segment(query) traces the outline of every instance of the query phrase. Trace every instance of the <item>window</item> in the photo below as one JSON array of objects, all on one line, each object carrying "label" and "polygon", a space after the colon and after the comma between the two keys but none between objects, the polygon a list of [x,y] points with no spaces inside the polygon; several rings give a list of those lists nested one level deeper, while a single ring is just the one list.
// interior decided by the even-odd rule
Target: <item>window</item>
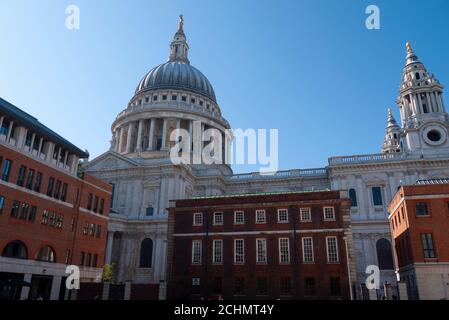
[{"label": "window", "polygon": [[193,240],[192,243],[192,264],[201,264],[202,260],[202,241],[200,240]]},{"label": "window", "polygon": [[11,209],[11,217],[16,218],[18,218],[20,207],[20,202],[18,201],[13,201]]},{"label": "window", "polygon": [[167,100],[167,95],[162,95],[162,100]]},{"label": "window", "polygon": [[435,248],[434,247],[433,238],[432,234],[428,233],[424,234],[421,234],[422,243],[423,247],[424,254],[424,258],[436,258]]},{"label": "window", "polygon": [[65,202],[66,200],[67,195],[68,185],[67,183],[63,183],[62,188],[60,200]]},{"label": "window", "polygon": [[302,240],[303,260],[304,263],[313,263],[314,261],[313,242],[313,238],[311,237],[303,237]]},{"label": "window", "polygon": [[223,223],[223,213],[221,212],[215,212],[213,216],[214,220],[213,218],[213,224],[216,225],[222,225]]},{"label": "window", "polygon": [[177,95],[172,95],[172,100],[175,101],[177,100]]},{"label": "window", "polygon": [[50,196],[51,197],[53,193],[54,179],[55,178],[50,177],[49,180],[47,190],[47,196]]},{"label": "window", "polygon": [[49,211],[45,209],[43,213],[43,214],[42,218],[41,223],[45,225],[48,224],[49,220]]},{"label": "window", "polygon": [[99,197],[97,196],[95,196],[94,200],[93,211],[95,212],[99,211],[98,210]]},{"label": "window", "polygon": [[64,263],[67,264],[69,264],[70,258],[70,251],[68,248],[65,253]]},{"label": "window", "polygon": [[234,279],[234,294],[239,295],[240,295],[244,294],[245,288],[245,279],[244,277],[236,276]]},{"label": "window", "polygon": [[14,240],[14,241],[8,243],[2,252],[2,256],[6,257],[23,259],[27,259],[27,251],[26,247],[23,242],[22,242],[18,240]]},{"label": "window", "polygon": [[28,217],[28,221],[32,221],[31,222],[35,221],[35,219],[37,211],[37,207],[35,206],[31,206],[31,209]]},{"label": "window", "polygon": [[244,224],[244,212],[242,211],[235,211],[234,214],[234,224]]},{"label": "window", "polygon": [[140,256],[140,265],[139,263],[140,268],[151,268],[152,264],[153,243],[153,241],[149,238],[147,238],[142,241],[141,245]]},{"label": "window", "polygon": [[291,289],[291,278],[289,277],[281,277],[280,280],[280,284],[281,294],[288,295],[292,293]]},{"label": "window", "polygon": [[314,278],[305,278],[304,281],[305,291],[305,295],[309,296],[313,296],[316,295],[316,291],[315,280]]},{"label": "window", "polygon": [[[100,203],[99,212],[102,216],[104,212],[104,206],[105,202],[104,198],[101,198]],[[151,216],[153,213],[154,212],[151,212]],[[153,209],[154,208],[150,207],[149,208]],[[147,207],[147,212],[148,210],[148,209]]]},{"label": "window", "polygon": [[201,279],[199,277],[195,277],[193,278],[192,279],[192,294],[200,294],[200,289]]},{"label": "window", "polygon": [[4,181],[8,181],[9,180],[9,176],[12,164],[11,160],[7,159],[4,162],[2,173],[1,179]]},{"label": "window", "polygon": [[157,101],[158,100],[158,96],[156,95],[153,96],[153,101]]},{"label": "window", "polygon": [[59,199],[60,195],[61,187],[61,182],[60,180],[56,180],[54,195],[54,198]]},{"label": "window", "polygon": [[186,96],[182,96],[182,101],[185,102],[186,102],[187,98],[186,100]]},{"label": "window", "polygon": [[192,98],[190,100],[192,104],[195,104],[195,100],[196,99]]},{"label": "window", "polygon": [[287,223],[288,221],[288,210],[286,209],[278,209],[278,223]]},{"label": "window", "polygon": [[256,210],[256,223],[261,224],[267,223],[266,222],[266,214],[265,210]]},{"label": "window", "polygon": [[101,225],[96,225],[96,229],[95,234],[96,238],[101,238],[101,233],[102,229]]},{"label": "window", "polygon": [[0,215],[2,212],[4,207],[4,203],[5,199],[3,196],[0,196]]},{"label": "window", "polygon": [[90,236],[94,236],[95,232],[95,226],[92,222],[89,226],[89,234]]},{"label": "window", "polygon": [[222,240],[213,240],[213,263],[216,264],[220,264],[223,262],[222,251]]},{"label": "window", "polygon": [[17,185],[19,186],[23,186],[24,180],[25,180],[26,170],[27,169],[26,166],[22,166],[24,165],[20,166],[17,181]]},{"label": "window", "polygon": [[268,290],[267,278],[265,277],[257,277],[257,294],[260,295],[266,295]]},{"label": "window", "polygon": [[244,262],[244,240],[242,239],[235,239],[234,242],[234,263],[237,264],[243,264]]},{"label": "window", "polygon": [[28,174],[26,182],[25,187],[30,190],[32,189],[34,176],[35,172],[35,170],[31,169],[28,172]]},{"label": "window", "polygon": [[20,212],[20,216],[19,218],[23,220],[26,220],[28,218],[29,204],[25,203],[22,203]]},{"label": "window", "polygon": [[303,222],[310,222],[312,220],[311,217],[311,209],[309,208],[300,208],[300,221]]},{"label": "window", "polygon": [[376,249],[378,261],[378,265],[380,270],[393,270],[394,268],[392,251],[390,243],[387,239],[383,238],[379,239],[376,243]]},{"label": "window", "polygon": [[381,187],[372,187],[372,191],[373,205],[375,206],[379,206],[383,205],[381,189]]},{"label": "window", "polygon": [[341,289],[340,278],[338,277],[331,277],[330,280],[330,291],[332,296],[340,296],[341,294]]},{"label": "window", "polygon": [[88,195],[87,206],[87,210],[91,210],[92,208],[93,195],[90,192]]},{"label": "window", "polygon": [[38,172],[36,176],[36,180],[35,181],[33,190],[36,192],[40,192],[41,183],[42,179],[42,173],[40,172]]},{"label": "window", "polygon": [[56,261],[55,257],[55,253],[53,249],[49,246],[45,246],[41,248],[37,254],[35,259],[41,261],[51,262],[55,262]]},{"label": "window", "polygon": [[256,251],[257,249],[256,256],[256,262],[259,263],[266,263],[267,261],[267,243],[266,239],[256,239]]},{"label": "window", "polygon": [[198,213],[194,213],[193,218],[193,225],[195,226],[199,226],[203,224],[203,214],[200,212],[196,212]]},{"label": "window", "polygon": [[290,262],[289,243],[289,238],[279,238],[279,263],[288,263]]},{"label": "window", "polygon": [[85,257],[85,253],[83,252],[81,252],[80,257],[80,265],[82,266],[84,265]]},{"label": "window", "polygon": [[429,214],[428,210],[427,203],[423,202],[420,202],[416,204],[416,215],[419,216],[428,216]]},{"label": "window", "polygon": [[327,258],[328,263],[335,263],[339,262],[338,252],[337,247],[337,238],[334,236],[328,236],[330,237],[326,237],[327,257]]},{"label": "window", "polygon": [[91,253],[87,253],[86,258],[86,263],[85,265],[90,267],[91,265],[91,255],[92,257]]},{"label": "window", "polygon": [[334,221],[336,220],[335,216],[334,207],[325,207],[323,208],[324,216],[324,220],[327,221]]},{"label": "window", "polygon": [[356,190],[352,188],[350,189],[349,190],[349,197],[351,201],[351,207],[357,207],[357,201]]},{"label": "window", "polygon": [[93,254],[92,267],[97,267],[98,255],[99,254]]}]

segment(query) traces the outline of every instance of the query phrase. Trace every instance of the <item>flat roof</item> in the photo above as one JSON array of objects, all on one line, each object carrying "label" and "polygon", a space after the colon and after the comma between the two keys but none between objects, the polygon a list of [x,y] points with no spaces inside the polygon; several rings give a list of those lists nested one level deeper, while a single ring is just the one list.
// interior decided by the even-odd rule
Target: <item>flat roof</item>
[{"label": "flat roof", "polygon": [[3,113],[9,117],[13,118],[14,122],[17,122],[31,129],[40,135],[44,137],[44,139],[49,140],[55,143],[76,154],[81,158],[88,158],[89,154],[76,146],[49,128],[43,124],[36,118],[17,107],[4,99],[0,98],[0,112]]}]

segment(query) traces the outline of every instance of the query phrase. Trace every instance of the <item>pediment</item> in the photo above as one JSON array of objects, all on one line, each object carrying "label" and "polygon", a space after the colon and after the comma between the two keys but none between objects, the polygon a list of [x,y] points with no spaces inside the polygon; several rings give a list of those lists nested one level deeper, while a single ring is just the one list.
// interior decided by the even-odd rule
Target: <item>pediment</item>
[{"label": "pediment", "polygon": [[119,169],[134,168],[140,166],[140,164],[133,160],[119,154],[113,151],[108,151],[94,159],[83,165],[84,170],[89,171],[98,171],[115,169]]}]

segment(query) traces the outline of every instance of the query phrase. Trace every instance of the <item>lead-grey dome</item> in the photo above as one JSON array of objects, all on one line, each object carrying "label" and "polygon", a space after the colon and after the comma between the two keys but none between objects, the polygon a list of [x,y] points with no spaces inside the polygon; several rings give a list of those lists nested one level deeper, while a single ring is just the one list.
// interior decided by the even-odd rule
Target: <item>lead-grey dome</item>
[{"label": "lead-grey dome", "polygon": [[169,61],[154,68],[147,73],[139,83],[136,89],[136,94],[144,91],[164,89],[186,90],[198,94],[202,95],[216,102],[215,94],[212,86],[209,81],[198,69],[183,61],[176,60],[174,61]]}]

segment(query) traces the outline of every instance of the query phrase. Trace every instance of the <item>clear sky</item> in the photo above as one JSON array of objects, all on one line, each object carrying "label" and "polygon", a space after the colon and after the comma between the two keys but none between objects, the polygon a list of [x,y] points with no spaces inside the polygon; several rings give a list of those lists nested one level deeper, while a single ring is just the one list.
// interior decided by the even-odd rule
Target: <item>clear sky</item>
[{"label": "clear sky", "polygon": [[[430,72],[435,74],[443,85],[449,85],[449,1],[400,1],[396,0],[380,1],[253,1],[208,0],[160,1],[75,0],[65,1],[0,0],[0,96],[35,116],[43,123],[91,154],[91,159],[108,150],[111,137],[110,125],[132,96],[138,82],[147,71],[167,59],[169,44],[177,27],[178,15],[183,13],[185,21],[184,27],[190,47],[189,57],[192,64],[206,75],[214,87],[223,114],[234,128],[279,128],[279,169],[319,167],[327,165],[327,157],[379,152],[385,130],[387,109],[391,107],[399,123],[399,112],[395,103],[406,53],[405,42],[410,41],[415,52]],[[70,4],[78,5],[81,13],[80,31],[68,30],[65,26],[65,7]],[[365,29],[365,7],[375,3],[380,9],[380,30]],[[251,166],[235,166],[235,173],[258,169]],[[448,92],[444,101],[449,108]]]}]

